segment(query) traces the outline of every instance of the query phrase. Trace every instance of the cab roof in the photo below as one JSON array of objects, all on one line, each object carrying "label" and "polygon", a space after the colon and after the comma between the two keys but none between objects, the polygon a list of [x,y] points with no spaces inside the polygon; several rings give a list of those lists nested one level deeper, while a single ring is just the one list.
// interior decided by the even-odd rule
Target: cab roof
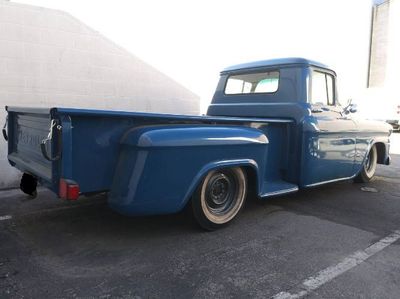
[{"label": "cab roof", "polygon": [[331,70],[329,67],[321,63],[303,58],[280,58],[278,59],[274,59],[258,61],[241,64],[230,66],[224,69],[221,73],[250,69],[254,69],[268,67],[275,66],[300,65],[305,65],[314,66],[326,69]]}]

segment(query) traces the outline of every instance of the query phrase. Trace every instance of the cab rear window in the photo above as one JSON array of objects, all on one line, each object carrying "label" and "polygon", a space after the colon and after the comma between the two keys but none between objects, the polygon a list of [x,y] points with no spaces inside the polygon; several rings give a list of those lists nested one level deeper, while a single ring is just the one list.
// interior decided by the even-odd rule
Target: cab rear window
[{"label": "cab rear window", "polygon": [[252,73],[244,74],[232,75],[228,78],[227,83],[225,87],[225,94],[229,95],[240,94],[265,93],[273,93],[278,90],[279,82],[279,71],[272,71],[268,72],[264,72]]}]

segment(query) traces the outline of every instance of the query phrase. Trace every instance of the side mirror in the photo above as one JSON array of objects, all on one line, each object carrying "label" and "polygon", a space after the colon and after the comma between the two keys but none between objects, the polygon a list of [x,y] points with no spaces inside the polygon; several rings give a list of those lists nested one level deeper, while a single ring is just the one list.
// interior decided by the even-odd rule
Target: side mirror
[{"label": "side mirror", "polygon": [[357,112],[357,105],[352,103],[352,99],[349,99],[346,106],[344,108],[342,113],[346,115],[350,113],[354,113]]},{"label": "side mirror", "polygon": [[357,105],[355,104],[351,104],[349,108],[349,112],[352,113],[356,113],[357,111]]}]

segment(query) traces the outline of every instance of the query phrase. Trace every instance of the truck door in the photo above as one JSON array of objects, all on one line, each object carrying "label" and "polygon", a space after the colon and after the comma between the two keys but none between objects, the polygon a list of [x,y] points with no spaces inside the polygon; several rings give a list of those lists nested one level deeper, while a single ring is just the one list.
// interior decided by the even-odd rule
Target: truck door
[{"label": "truck door", "polygon": [[303,126],[303,141],[301,175],[301,185],[306,186],[322,183],[352,176],[354,163],[356,146],[356,123],[348,116],[341,113],[343,109],[337,102],[334,73],[327,70],[317,69],[310,69],[310,84],[309,93],[310,115],[306,117]]}]

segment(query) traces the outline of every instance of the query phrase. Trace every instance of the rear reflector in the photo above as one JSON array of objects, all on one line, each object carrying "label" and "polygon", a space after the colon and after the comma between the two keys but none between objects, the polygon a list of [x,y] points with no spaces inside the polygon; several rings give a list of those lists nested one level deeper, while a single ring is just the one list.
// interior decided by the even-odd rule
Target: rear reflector
[{"label": "rear reflector", "polygon": [[60,198],[68,200],[77,200],[79,196],[80,192],[79,185],[74,181],[66,179],[60,179],[59,186],[59,194]]}]

